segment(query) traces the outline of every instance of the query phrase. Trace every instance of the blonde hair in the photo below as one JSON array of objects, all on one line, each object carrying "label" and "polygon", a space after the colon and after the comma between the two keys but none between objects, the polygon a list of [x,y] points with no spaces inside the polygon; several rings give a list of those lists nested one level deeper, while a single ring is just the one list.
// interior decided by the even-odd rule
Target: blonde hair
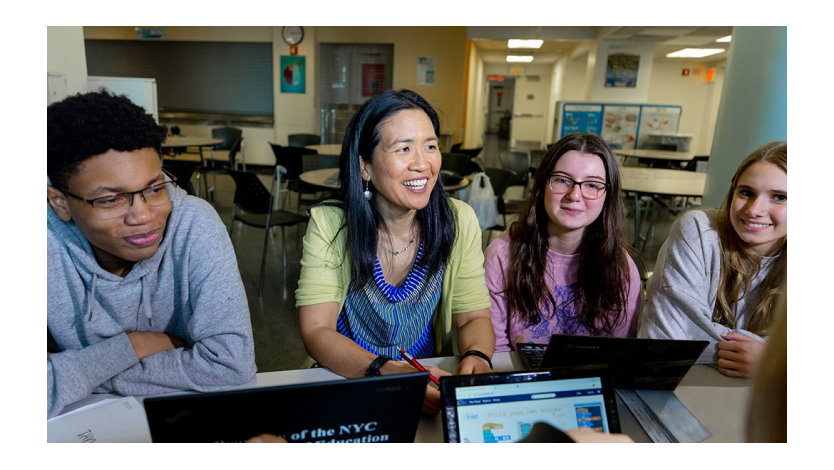
[{"label": "blonde hair", "polygon": [[[741,240],[730,222],[730,209],[739,179],[746,169],[755,163],[761,161],[774,164],[787,173],[787,143],[778,141],[761,145],[743,161],[732,178],[730,187],[718,211],[714,214],[716,226],[721,243],[721,268],[716,301],[711,320],[731,328],[742,327],[759,335],[764,335],[767,328],[771,323],[775,304],[781,292],[781,286],[786,276],[787,262],[787,236],[784,240],[772,268],[760,285],[757,293],[748,292],[750,282],[759,274],[762,258]],[[737,303],[745,295],[758,295],[758,301],[746,325],[737,325],[735,314]]]}]

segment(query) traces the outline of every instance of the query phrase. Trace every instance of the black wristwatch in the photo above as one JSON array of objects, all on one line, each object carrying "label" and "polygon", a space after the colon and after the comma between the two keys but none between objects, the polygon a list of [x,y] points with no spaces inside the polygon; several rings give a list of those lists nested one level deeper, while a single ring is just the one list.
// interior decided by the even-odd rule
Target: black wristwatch
[{"label": "black wristwatch", "polygon": [[368,377],[381,376],[380,369],[386,362],[393,359],[387,356],[381,355],[374,359],[365,372],[365,376]]},{"label": "black wristwatch", "polygon": [[478,350],[473,350],[468,351],[461,355],[461,360],[468,356],[476,356],[486,360],[490,368],[490,369],[494,369],[491,361],[489,357],[484,353]]}]

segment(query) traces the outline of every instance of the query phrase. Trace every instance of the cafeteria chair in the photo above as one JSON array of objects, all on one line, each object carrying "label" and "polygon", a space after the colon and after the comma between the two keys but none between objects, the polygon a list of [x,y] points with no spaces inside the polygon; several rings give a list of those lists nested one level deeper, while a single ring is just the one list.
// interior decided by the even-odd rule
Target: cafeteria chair
[{"label": "cafeteria chair", "polygon": [[496,203],[498,211],[502,219],[502,223],[484,229],[489,232],[486,244],[490,243],[493,231],[503,232],[508,228],[507,219],[507,215],[518,214],[521,210],[524,201],[516,200],[509,200],[505,199],[506,190],[517,177],[517,174],[513,171],[501,168],[488,167],[483,170],[489,178],[491,184],[496,197]]},{"label": "cafeteria chair", "polygon": [[[239,222],[249,226],[264,229],[264,242],[258,284],[258,297],[262,297],[268,241],[271,229],[275,227],[281,227],[284,285],[286,289],[287,267],[287,254],[285,232],[285,227],[294,226],[307,222],[309,216],[273,208],[274,193],[268,190],[261,181],[256,173],[233,170],[228,171],[235,184],[235,190],[229,232],[231,239],[235,222]],[[272,187],[280,187],[280,171]]]},{"label": "cafeteria chair", "polygon": [[530,149],[530,173],[535,173],[540,165],[546,153],[546,150],[540,149]]},{"label": "cafeteria chair", "polygon": [[500,162],[503,168],[515,172],[516,176],[510,184],[510,186],[519,185],[523,187],[523,193],[526,197],[528,187],[530,168],[530,161],[527,152],[505,150],[500,152],[499,157]]},{"label": "cafeteria chair", "polygon": [[[301,195],[302,192],[309,194],[313,189],[301,183],[299,176],[304,170],[303,155],[317,155],[317,151],[302,147],[284,146],[270,142],[269,143],[275,157],[276,173],[276,179],[281,179],[284,182],[278,186],[278,191],[279,207],[286,208],[286,203],[287,195],[289,191],[295,192],[298,196],[297,201],[297,209],[301,209],[303,197]],[[283,168],[283,172],[277,170],[279,166]],[[284,177],[280,178],[280,173],[284,173]]]},{"label": "cafeteria chair", "polygon": [[191,181],[192,177],[196,171],[200,163],[195,161],[163,159],[163,169],[176,178],[176,184],[185,190],[190,196],[195,194],[194,186]]},{"label": "cafeteria chair", "polygon": [[288,145],[292,147],[304,147],[308,145],[316,145],[321,144],[321,136],[316,134],[308,134],[301,133],[297,134],[292,134],[288,135]]},{"label": "cafeteria chair", "polygon": [[471,159],[467,154],[450,152],[448,153],[442,153],[442,159],[441,170],[449,171],[453,173],[457,176],[463,176],[469,173],[465,173],[469,168]]},{"label": "cafeteria chair", "polygon": [[[197,169],[197,174],[196,178],[198,187],[202,178],[207,201],[213,200],[216,182],[216,175],[221,174],[225,174],[231,169],[237,169],[237,154],[241,151],[243,138],[238,136],[233,143],[228,149],[228,159],[224,161],[215,158],[203,159],[200,166]],[[213,181],[211,188],[208,185],[206,175],[212,175]],[[217,144],[220,146],[225,144]],[[245,171],[245,164],[243,168]]]}]

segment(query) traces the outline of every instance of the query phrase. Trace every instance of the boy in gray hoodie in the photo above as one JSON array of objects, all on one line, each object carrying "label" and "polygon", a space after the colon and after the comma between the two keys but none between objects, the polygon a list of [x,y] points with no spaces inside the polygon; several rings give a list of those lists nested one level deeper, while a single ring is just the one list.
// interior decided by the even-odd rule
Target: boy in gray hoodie
[{"label": "boy in gray hoodie", "polygon": [[48,336],[55,341],[47,357],[47,417],[56,416],[66,406],[92,394],[145,395],[184,390],[208,391],[248,383],[255,375],[254,349],[248,305],[232,245],[224,226],[215,210],[207,203],[180,190],[162,170],[160,155],[165,132],[144,110],[124,97],[98,92],[73,96],[48,107],[47,306]]}]

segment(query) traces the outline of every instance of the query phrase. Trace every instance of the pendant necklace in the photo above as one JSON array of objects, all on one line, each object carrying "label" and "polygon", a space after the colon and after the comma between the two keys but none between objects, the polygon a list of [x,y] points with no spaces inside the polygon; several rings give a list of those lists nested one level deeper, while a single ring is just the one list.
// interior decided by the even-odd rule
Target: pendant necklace
[{"label": "pendant necklace", "polygon": [[[407,246],[401,250],[398,251],[390,250],[386,248],[386,250],[391,252],[394,256],[397,256],[409,250],[410,246],[414,243],[415,239],[413,237],[409,242]],[[381,241],[379,245],[382,245]]]}]

